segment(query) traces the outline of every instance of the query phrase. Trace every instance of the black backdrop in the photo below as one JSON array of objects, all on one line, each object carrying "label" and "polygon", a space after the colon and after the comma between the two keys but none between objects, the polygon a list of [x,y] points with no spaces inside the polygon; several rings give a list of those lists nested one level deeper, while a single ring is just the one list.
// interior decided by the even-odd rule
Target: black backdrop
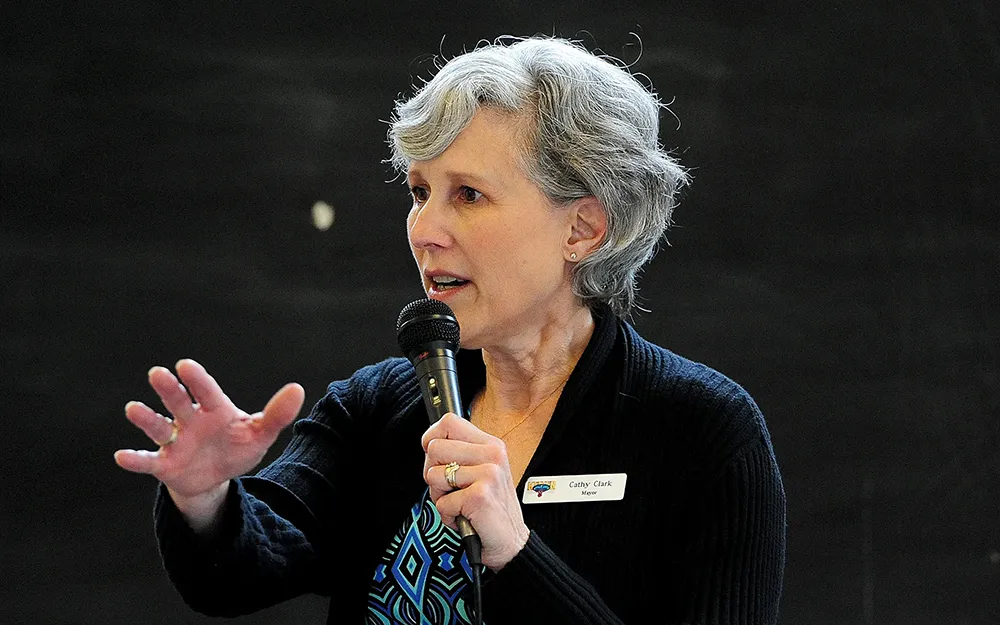
[{"label": "black backdrop", "polygon": [[[791,4],[625,2],[561,7],[539,2],[338,3],[301,0],[292,6],[224,2],[4,4],[2,11],[2,229],[0,237],[2,396],[2,543],[0,597],[6,623],[207,623],[183,605],[161,571],[151,529],[152,480],[116,469],[112,451],[145,443],[122,415],[127,399],[155,400],[144,379],[147,368],[189,356],[203,361],[238,404],[255,411],[287,380],[303,382],[311,404],[331,380],[394,353],[394,319],[400,307],[421,294],[404,239],[405,192],[384,163],[386,124],[394,99],[433,69],[432,59],[502,34],[560,33],[624,59],[648,76],[682,123],[664,116],[662,141],[677,151],[696,179],[676,214],[678,226],[645,275],[637,325],[648,338],[728,373],[752,392],[768,419],[789,497],[788,559],[782,623],[1000,623],[1000,353],[1000,226],[996,217],[1000,48],[995,10],[983,2],[833,2],[818,10]],[[327,606],[309,596],[236,623],[322,623]],[[328,232],[313,227],[310,208],[319,199],[333,205],[337,220]],[[364,491],[351,504],[363,518]]]}]

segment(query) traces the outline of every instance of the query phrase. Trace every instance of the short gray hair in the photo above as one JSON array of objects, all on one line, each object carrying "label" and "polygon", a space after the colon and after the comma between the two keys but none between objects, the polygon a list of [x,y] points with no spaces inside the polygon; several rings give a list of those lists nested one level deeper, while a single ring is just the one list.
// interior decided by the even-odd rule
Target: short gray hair
[{"label": "short gray hair", "polygon": [[470,121],[480,107],[531,117],[522,164],[526,173],[555,206],[564,206],[582,197],[595,196],[605,209],[609,227],[602,245],[574,266],[572,291],[588,305],[607,304],[619,318],[627,315],[635,304],[638,276],[669,226],[680,188],[688,182],[688,172],[659,145],[659,111],[666,106],[627,70],[565,39],[535,37],[484,45],[450,60],[410,100],[397,102],[389,133],[393,166],[405,175],[412,160],[429,160],[443,153]]}]

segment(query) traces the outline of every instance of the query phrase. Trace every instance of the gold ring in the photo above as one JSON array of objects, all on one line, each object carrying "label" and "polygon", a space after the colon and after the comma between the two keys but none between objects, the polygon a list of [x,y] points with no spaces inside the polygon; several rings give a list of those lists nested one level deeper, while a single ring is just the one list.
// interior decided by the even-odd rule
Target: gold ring
[{"label": "gold ring", "polygon": [[456,473],[460,466],[457,462],[450,462],[445,467],[445,478],[449,485],[454,489],[458,489],[459,487],[456,477]]},{"label": "gold ring", "polygon": [[176,420],[171,421],[172,431],[169,439],[167,441],[157,444],[161,447],[165,447],[174,443],[177,439],[179,430],[179,426],[177,425]]}]

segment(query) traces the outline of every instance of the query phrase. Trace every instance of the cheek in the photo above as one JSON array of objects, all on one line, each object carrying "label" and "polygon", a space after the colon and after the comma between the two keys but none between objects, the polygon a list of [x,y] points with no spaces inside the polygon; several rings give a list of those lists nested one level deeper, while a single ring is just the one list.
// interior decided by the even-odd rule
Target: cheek
[{"label": "cheek", "polygon": [[510,298],[513,291],[519,293],[515,300],[522,298],[526,292],[546,292],[555,288],[565,279],[561,257],[551,249],[552,244],[548,241],[521,242],[517,241],[505,241],[506,246],[489,248],[494,251],[488,258],[484,257],[484,265],[494,268],[486,274],[491,277],[494,289],[501,299]]}]

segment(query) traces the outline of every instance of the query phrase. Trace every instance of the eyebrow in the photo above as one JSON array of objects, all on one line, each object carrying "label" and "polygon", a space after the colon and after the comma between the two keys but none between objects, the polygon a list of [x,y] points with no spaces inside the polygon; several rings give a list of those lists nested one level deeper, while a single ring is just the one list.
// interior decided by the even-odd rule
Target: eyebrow
[{"label": "eyebrow", "polygon": [[[448,170],[444,172],[444,176],[452,183],[461,182],[462,184],[472,186],[480,190],[486,189],[495,191],[498,187],[485,178],[472,172]],[[413,186],[413,177],[424,179],[420,171],[411,166],[407,174],[407,182],[409,186]]]}]

